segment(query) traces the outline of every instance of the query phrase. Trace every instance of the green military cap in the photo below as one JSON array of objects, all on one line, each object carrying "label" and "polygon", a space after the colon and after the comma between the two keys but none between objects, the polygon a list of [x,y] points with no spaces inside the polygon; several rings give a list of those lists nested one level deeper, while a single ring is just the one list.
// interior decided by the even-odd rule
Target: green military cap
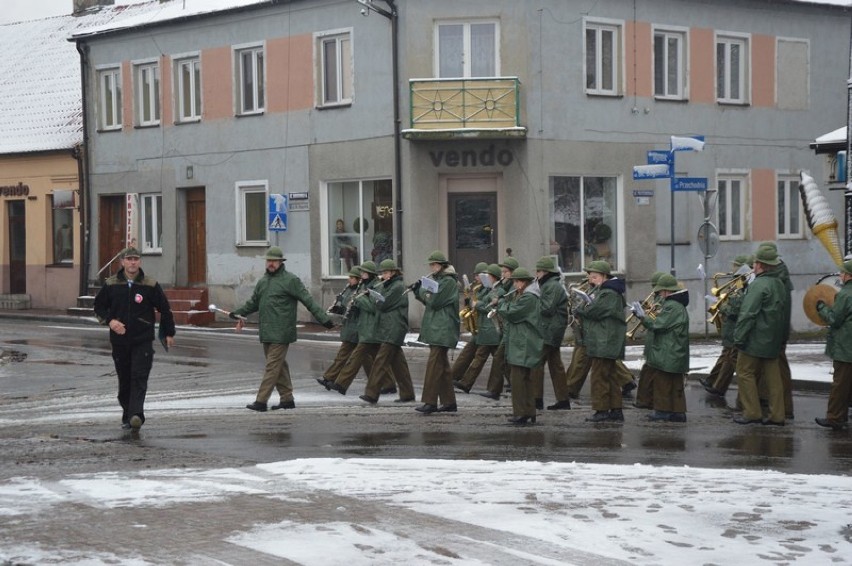
[{"label": "green military cap", "polygon": [[362,263],[359,267],[362,272],[365,272],[373,275],[377,275],[377,269],[376,264],[372,261],[367,261]]},{"label": "green military cap", "polygon": [[395,261],[391,259],[384,259],[379,265],[378,270],[383,272],[388,271],[398,270],[398,268]]},{"label": "green military cap", "polygon": [[447,264],[449,263],[444,253],[438,250],[434,250],[427,258],[427,263],[434,263]]},{"label": "green military cap", "polygon": [[653,291],[656,292],[664,290],[669,291],[677,291],[681,288],[678,283],[676,279],[673,275],[664,273],[658,280],[657,284],[654,286]]},{"label": "green military cap", "polygon": [[283,256],[283,252],[281,248],[277,246],[273,246],[267,249],[265,260],[276,260],[285,261],[285,258]]},{"label": "green military cap", "polygon": [[537,262],[535,268],[538,271],[544,271],[554,273],[559,273],[559,269],[557,267],[555,262],[551,256],[542,256]]},{"label": "green military cap", "polygon": [[772,266],[777,266],[781,261],[779,258],[777,250],[767,246],[768,247],[759,247],[755,255],[755,261]]},{"label": "green military cap", "polygon": [[487,267],[487,273],[496,279],[500,279],[501,275],[502,275],[500,267],[498,264],[489,264]]},{"label": "green military cap", "polygon": [[743,265],[747,265],[751,266],[752,260],[750,256],[744,254],[740,254],[735,257],[732,261],[733,266],[738,268]]},{"label": "green military cap", "polygon": [[611,268],[609,263],[604,260],[596,260],[589,263],[584,270],[585,272],[590,273],[595,272],[603,274],[609,276],[611,275]]},{"label": "green military cap", "polygon": [[758,249],[763,248],[770,248],[776,251],[778,250],[776,242],[772,241],[763,241],[765,242],[761,242],[758,246]]},{"label": "green military cap", "polygon": [[508,256],[503,259],[503,261],[497,265],[500,267],[504,267],[512,271],[513,271],[519,268],[519,263],[513,256]]},{"label": "green military cap", "polygon": [[849,275],[852,275],[852,260],[847,260],[842,264],[841,268],[841,272],[845,273]]},{"label": "green military cap", "polygon": [[480,262],[475,265],[473,273],[476,274],[488,272],[487,271],[488,264],[484,262]]},{"label": "green military cap", "polygon": [[348,273],[348,276],[353,277],[360,278],[361,274],[361,270],[358,266],[354,266]]},{"label": "green military cap", "polygon": [[657,271],[652,274],[652,275],[650,279],[651,286],[654,287],[657,285],[661,276],[666,275],[666,272],[661,271]]},{"label": "green military cap", "polygon": [[130,246],[123,249],[121,253],[121,257],[122,259],[131,257],[140,258],[141,254],[137,248],[133,246]]},{"label": "green military cap", "polygon": [[530,280],[534,279],[534,276],[530,274],[530,272],[526,269],[521,267],[517,267],[519,268],[515,269],[509,279],[518,280]]}]

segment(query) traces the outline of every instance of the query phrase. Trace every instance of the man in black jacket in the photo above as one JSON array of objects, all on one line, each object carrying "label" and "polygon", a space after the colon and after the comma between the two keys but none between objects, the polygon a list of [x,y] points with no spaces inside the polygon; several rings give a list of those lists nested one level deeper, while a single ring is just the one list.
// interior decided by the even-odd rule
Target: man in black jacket
[{"label": "man in black jacket", "polygon": [[167,348],[173,346],[175,331],[174,321],[167,298],[157,281],[145,275],[140,267],[141,259],[139,251],[132,246],[122,251],[121,260],[122,267],[116,275],[107,279],[95,298],[94,307],[95,313],[100,323],[109,326],[112,354],[118,377],[118,399],[122,409],[122,428],[138,430],[144,422],[144,405],[149,374],[152,366],[155,317],[155,310],[160,313],[160,334],[164,339]]}]

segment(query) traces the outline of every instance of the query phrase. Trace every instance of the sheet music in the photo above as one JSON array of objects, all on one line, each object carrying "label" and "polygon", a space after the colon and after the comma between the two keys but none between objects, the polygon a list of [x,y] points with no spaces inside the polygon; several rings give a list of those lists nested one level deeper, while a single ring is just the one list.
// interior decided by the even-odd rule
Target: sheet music
[{"label": "sheet music", "polygon": [[439,285],[437,281],[427,276],[423,276],[420,280],[422,288],[429,292],[434,293],[438,291]]}]

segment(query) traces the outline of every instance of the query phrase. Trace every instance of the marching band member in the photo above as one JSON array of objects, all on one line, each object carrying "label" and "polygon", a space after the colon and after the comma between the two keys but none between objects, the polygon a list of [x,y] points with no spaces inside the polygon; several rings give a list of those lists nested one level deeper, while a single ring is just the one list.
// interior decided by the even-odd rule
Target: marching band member
[{"label": "marching band member", "polygon": [[408,309],[409,303],[401,273],[393,259],[384,259],[379,266],[382,282],[374,288],[383,298],[377,301],[369,295],[360,297],[355,301],[362,311],[374,308],[377,312],[377,334],[381,343],[373,363],[374,371],[368,373],[368,379],[364,394],[359,398],[374,405],[382,392],[381,383],[391,381],[395,382],[399,392],[398,402],[408,402],[416,400],[408,365],[401,347],[408,329]]},{"label": "marching band member", "polygon": [[[334,305],[329,309],[329,313],[343,315],[340,333],[341,344],[333,362],[326,370],[321,378],[316,378],[317,382],[328,390],[336,379],[349,357],[358,345],[358,320],[357,311],[351,310],[347,313],[348,308],[354,301],[354,295],[359,289],[361,281],[361,267],[355,266],[348,273],[348,285],[337,297]],[[365,366],[365,371],[369,376],[372,360],[368,360]]]},{"label": "marching band member", "polygon": [[646,315],[639,302],[633,303],[632,310],[641,319],[646,331],[646,356],[647,374],[653,384],[653,413],[647,418],[652,421],[686,422],[686,405],[684,393],[684,375],[689,369],[689,318],[686,308],[689,302],[688,290],[680,288],[674,276],[667,274],[662,274],[653,290],[661,301],[661,310],[653,318]]},{"label": "marching band member", "polygon": [[[734,332],[734,343],[739,351],[736,370],[738,380],[739,398],[743,408],[743,414],[732,419],[739,424],[760,423],[783,426],[785,420],[784,393],[780,375],[779,358],[783,342],[789,330],[784,327],[789,324],[788,311],[789,296],[779,273],[775,268],[780,262],[777,252],[769,247],[759,247],[755,255],[754,266],[755,279],[750,284],[744,296]],[[765,387],[769,408],[769,417],[763,421],[758,389],[760,383]]]},{"label": "marching band member", "polygon": [[568,324],[568,298],[561,281],[561,273],[550,256],[542,256],[536,264],[536,276],[540,291],[540,316],[542,335],[544,340],[541,361],[532,369],[532,383],[535,390],[535,398],[538,404],[543,404],[544,365],[547,363],[557,403],[547,406],[548,410],[571,409],[564,367],[560,350]]},{"label": "marching band member", "polygon": [[817,311],[822,319],[828,324],[829,330],[825,352],[833,361],[833,380],[829,396],[825,418],[816,417],[815,421],[818,425],[836,430],[844,428],[848,421],[848,408],[852,403],[852,282],[852,260],[848,260],[841,267],[841,279],[843,286],[835,297],[833,306],[829,307],[822,301],[817,301]]},{"label": "marching band member", "polygon": [[502,301],[498,307],[498,311],[503,318],[505,331],[506,357],[512,383],[512,394],[513,416],[508,421],[515,425],[523,425],[536,422],[535,389],[532,373],[534,367],[539,365],[544,344],[541,332],[541,311],[538,286],[532,284],[534,279],[526,269],[518,267],[510,276],[515,290],[511,299]]},{"label": "marching band member", "polygon": [[[460,381],[462,376],[469,367],[474,358],[477,349],[476,342],[477,333],[471,330],[471,336],[462,350],[456,357],[452,365],[451,370],[453,386],[469,394],[469,388],[466,390],[460,386]],[[482,288],[479,273],[486,269],[487,264],[483,262],[478,262],[474,268],[473,276],[474,282],[464,289],[464,309],[460,312],[460,316],[463,326],[465,326],[464,313],[473,313],[471,305],[476,296],[477,292]]]},{"label": "marching band member", "polygon": [[457,346],[460,334],[459,301],[459,290],[456,275],[443,252],[435,251],[426,259],[433,274],[429,276],[437,282],[439,288],[434,292],[423,288],[419,280],[410,287],[417,298],[425,307],[419,340],[429,345],[430,351],[427,363],[421,400],[423,404],[415,409],[420,412],[426,414],[437,412],[457,412],[457,407],[448,358],[448,350]]},{"label": "marching band member", "polygon": [[601,422],[605,421],[624,422],[622,407],[622,388],[616,377],[616,361],[624,358],[626,339],[626,322],[624,311],[626,305],[624,297],[625,285],[624,280],[611,276],[611,267],[607,261],[597,260],[589,263],[585,270],[588,274],[589,280],[594,286],[589,296],[592,301],[577,309],[577,315],[582,319],[585,345],[591,362],[590,370],[591,374],[592,404],[595,413],[585,420],[592,422]]},{"label": "marching band member", "polygon": [[[653,408],[653,394],[654,390],[653,379],[653,372],[647,362],[649,353],[649,341],[651,338],[646,331],[643,355],[645,362],[640,370],[636,396],[634,407],[642,409],[649,409]],[[667,273],[658,270],[652,274],[650,280],[652,292],[657,285],[661,277]],[[658,293],[654,292],[653,303],[660,303],[660,297]]]},{"label": "marching band member", "polygon": [[[721,333],[722,350],[714,366],[711,370],[707,378],[700,378],[699,381],[708,394],[724,397],[732,381],[735,374],[738,352],[733,343],[733,336],[743,297],[743,292],[730,292],[725,301],[719,308],[721,320]],[[735,272],[744,265],[751,267],[752,261],[750,257],[745,255],[737,255],[732,263],[732,271]]]},{"label": "marching band member", "polygon": [[[487,391],[479,394],[493,400],[498,400],[503,390],[506,371],[505,358],[505,341],[503,336],[494,355],[487,385]],[[498,265],[501,271],[501,278],[489,294],[490,308],[496,307],[502,297],[512,290],[512,284],[510,278],[515,269],[519,268],[519,263],[513,256],[507,256]],[[495,317],[498,327],[502,325],[499,313]]]},{"label": "marching band member", "polygon": [[[475,277],[477,281],[470,305],[475,314],[477,322],[477,332],[456,359],[452,367],[453,385],[459,390],[469,393],[489,357],[494,355],[500,343],[500,332],[493,319],[487,317],[490,307],[488,297],[495,282],[500,278],[500,268],[495,264],[488,265],[484,263],[477,264]],[[487,286],[481,283],[484,277],[490,278],[492,284]],[[470,346],[472,351],[465,355]]]},{"label": "marching band member", "polygon": [[[786,353],[786,348],[790,335],[790,325],[792,318],[792,302],[791,298],[794,288],[790,277],[789,270],[783,260],[779,256],[779,264],[775,268],[786,290],[787,296],[786,321],[784,325],[785,332],[779,357],[779,368],[784,394],[785,415],[787,419],[794,419],[794,414],[792,387],[792,377],[790,368]],[[759,243],[759,247],[768,247],[778,253],[776,242],[769,241]]]}]

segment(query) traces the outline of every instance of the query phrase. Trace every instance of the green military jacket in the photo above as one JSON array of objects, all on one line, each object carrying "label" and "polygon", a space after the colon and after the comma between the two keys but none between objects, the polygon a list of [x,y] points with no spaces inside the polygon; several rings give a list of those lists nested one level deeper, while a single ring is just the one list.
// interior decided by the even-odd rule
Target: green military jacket
[{"label": "green military jacket", "polygon": [[829,330],[825,352],[831,359],[841,362],[852,362],[852,280],[846,282],[836,296],[833,306],[821,305],[818,310],[820,315],[829,325]]},{"label": "green military jacket", "polygon": [[626,319],[624,311],[626,304],[623,294],[625,286],[623,280],[616,278],[611,278],[591,292],[592,302],[577,308],[577,314],[581,319],[583,327],[583,340],[589,357],[613,359],[623,359],[626,345]]},{"label": "green military jacket", "polygon": [[559,348],[562,344],[567,326],[567,315],[568,299],[565,289],[561,283],[559,274],[546,274],[539,282],[540,291],[541,329],[542,336],[546,345]]},{"label": "green military jacket", "polygon": [[[489,303],[495,299],[498,299],[498,306],[500,303],[500,299],[513,290],[512,282],[508,279],[502,282],[498,281],[490,291],[488,297]],[[493,320],[499,331],[503,326],[503,321],[498,311]],[[505,332],[501,332],[501,336],[500,341],[505,340]]]},{"label": "green military jacket", "polygon": [[364,292],[370,289],[377,289],[383,282],[375,277],[366,282],[362,281],[361,289],[362,293],[355,300],[355,306],[358,313],[358,331],[359,343],[377,344],[381,342],[378,325],[379,317],[379,312],[374,299]]},{"label": "green military jacket", "polygon": [[734,344],[741,351],[753,357],[769,359],[778,357],[787,331],[783,323],[788,322],[787,313],[788,293],[776,269],[759,274],[749,285],[744,295],[734,333]]},{"label": "green military jacket", "polygon": [[727,299],[720,308],[722,320],[721,335],[722,347],[730,347],[734,345],[734,334],[741,307],[745,288],[729,294]]},{"label": "green military jacket", "polygon": [[474,311],[476,312],[478,329],[477,334],[473,337],[474,343],[478,346],[498,346],[502,337],[494,318],[488,318],[488,313],[491,309],[490,302],[492,289],[482,287],[477,290],[475,300]]},{"label": "green military jacket", "polygon": [[[358,312],[352,308],[349,315],[344,318],[341,325],[340,337],[343,342],[358,343]],[[348,307],[360,285],[354,286],[347,286],[342,292],[337,302],[345,309]]]},{"label": "green military jacket", "polygon": [[791,295],[794,288],[789,274],[789,270],[785,263],[782,260],[779,265],[774,268],[778,271],[779,277],[784,285],[787,293],[787,306],[785,311],[786,319],[783,325],[785,331],[783,339],[783,343],[787,343],[789,340],[791,330],[792,304]]},{"label": "green military jacket", "polygon": [[498,308],[499,314],[503,317],[506,346],[506,359],[509,364],[529,368],[537,366],[541,361],[544,342],[541,330],[541,308],[538,288],[534,285],[528,285],[520,295],[501,302]]},{"label": "green military jacket", "polygon": [[[375,303],[378,314],[377,330],[380,341],[400,346],[404,344],[406,334],[408,330],[408,314],[409,300],[405,292],[405,286],[401,275],[395,275],[390,279],[379,284],[374,288],[384,297],[384,301]],[[372,297],[363,297],[358,300],[373,301]]]},{"label": "green military jacket", "polygon": [[673,294],[663,301],[661,309],[654,319],[647,316],[641,321],[646,330],[646,347],[645,354],[647,364],[651,367],[668,373],[681,374],[689,371],[689,319],[686,307],[689,301],[688,291],[684,290]]},{"label": "green military jacket", "polygon": [[259,312],[259,338],[262,343],[288,344],[297,341],[296,323],[298,302],[301,302],[319,323],[326,323],[331,319],[313,299],[298,277],[286,271],[283,265],[273,273],[266,272],[256,285],[250,299],[243,305],[233,311],[235,315],[246,316],[255,312]]},{"label": "green military jacket", "polygon": [[456,276],[443,271],[431,276],[438,281],[439,287],[436,293],[427,292],[422,286],[417,290],[416,299],[425,305],[425,311],[418,340],[432,346],[440,346],[450,348],[457,348],[460,332],[459,301],[459,288]]}]

